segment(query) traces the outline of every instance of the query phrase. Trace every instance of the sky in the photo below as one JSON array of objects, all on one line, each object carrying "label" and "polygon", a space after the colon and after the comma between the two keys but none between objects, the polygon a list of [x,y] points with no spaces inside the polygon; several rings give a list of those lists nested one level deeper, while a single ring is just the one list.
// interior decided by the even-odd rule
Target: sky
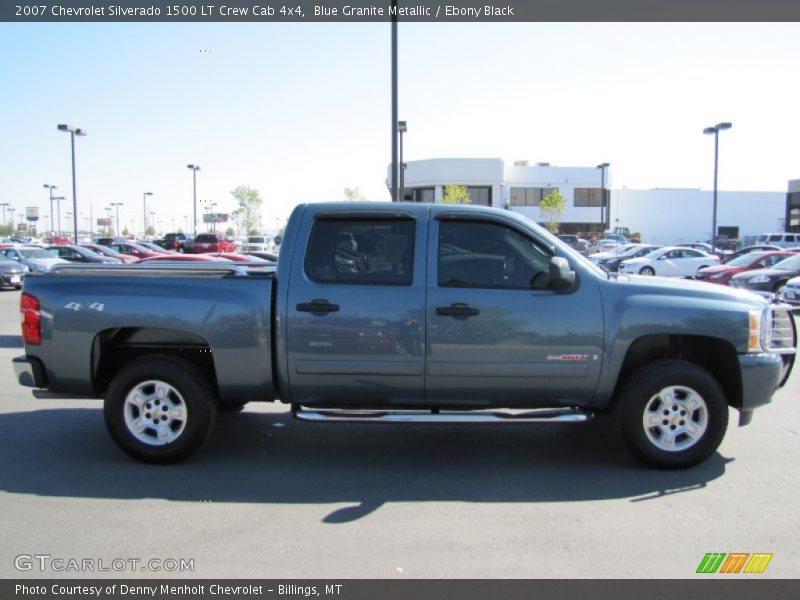
[{"label": "sky", "polygon": [[[258,189],[263,199],[263,229],[274,230],[298,203],[342,199],[344,187],[357,187],[369,200],[388,201],[387,166],[391,159],[390,25],[382,23],[0,23],[0,111],[3,133],[0,143],[0,201],[21,211],[34,205],[49,215],[48,184],[58,185],[64,230],[72,202],[69,136],[57,131],[59,122],[87,129],[87,137],[76,138],[78,209],[81,227],[114,202],[121,202],[120,223],[138,232],[143,224],[143,192],[153,192],[147,203],[161,232],[185,228],[192,215],[192,174],[186,164],[201,165],[197,175],[198,217],[211,202],[215,212],[231,212],[236,206],[229,192],[241,184]],[[608,161],[611,188],[675,188],[713,188],[713,137],[702,135],[703,128],[728,120],[734,127],[720,134],[719,189],[728,190],[786,191],[788,180],[800,178],[800,24],[401,23],[399,27],[399,119],[409,122],[404,141],[404,160],[469,157],[546,162],[559,166],[591,166]]]}]

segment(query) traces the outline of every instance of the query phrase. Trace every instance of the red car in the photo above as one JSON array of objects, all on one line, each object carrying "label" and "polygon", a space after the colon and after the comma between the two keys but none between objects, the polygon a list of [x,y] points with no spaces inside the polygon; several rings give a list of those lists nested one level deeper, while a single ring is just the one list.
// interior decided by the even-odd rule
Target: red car
[{"label": "red car", "polygon": [[120,253],[132,256],[138,259],[149,258],[163,255],[161,253],[157,253],[152,251],[145,247],[132,242],[127,242],[125,243],[112,243],[109,247]]},{"label": "red car", "polygon": [[736,274],[742,272],[756,269],[769,268],[788,257],[797,253],[786,251],[768,251],[766,252],[754,252],[742,255],[722,265],[707,267],[699,270],[695,279],[723,285],[729,285],[730,279]]},{"label": "red car", "polygon": [[231,240],[220,234],[209,233],[207,234],[198,234],[194,242],[194,253],[207,253],[234,252],[235,248],[235,243]]},{"label": "red car", "polygon": [[160,255],[143,259],[138,263],[143,264],[161,262],[225,262],[225,259],[206,254],[189,254],[165,253]]}]

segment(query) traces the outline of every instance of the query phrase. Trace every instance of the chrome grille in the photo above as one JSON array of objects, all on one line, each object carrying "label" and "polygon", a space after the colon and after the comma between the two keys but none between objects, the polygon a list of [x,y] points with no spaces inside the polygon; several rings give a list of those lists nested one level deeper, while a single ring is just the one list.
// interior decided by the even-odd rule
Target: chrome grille
[{"label": "chrome grille", "polygon": [[767,316],[767,326],[765,334],[765,347],[767,351],[778,353],[794,353],[796,346],[796,334],[794,325],[790,311],[786,308],[779,308],[775,307],[771,308]]}]

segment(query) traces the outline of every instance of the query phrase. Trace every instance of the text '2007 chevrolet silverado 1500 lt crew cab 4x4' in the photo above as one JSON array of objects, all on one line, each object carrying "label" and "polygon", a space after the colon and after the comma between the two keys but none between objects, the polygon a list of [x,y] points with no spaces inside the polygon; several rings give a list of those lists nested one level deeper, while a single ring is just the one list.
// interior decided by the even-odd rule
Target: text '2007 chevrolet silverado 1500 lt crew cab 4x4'
[{"label": "text '2007 chevrolet silverado 1500 lt crew cab 4x4'", "polygon": [[277,265],[250,271],[246,265],[69,266],[27,277],[21,300],[25,355],[14,360],[19,383],[41,389],[38,395],[102,397],[108,431],[123,451],[144,462],[165,463],[185,459],[206,440],[218,409],[238,407],[249,401],[281,401],[291,405],[293,416],[309,421],[448,422],[573,422],[607,411],[617,415],[626,444],[639,459],[654,467],[683,468],[702,462],[716,450],[727,430],[729,407],[739,410],[741,425],[787,380],[794,361],[796,331],[789,310],[748,293],[696,282],[611,274],[593,265],[536,224],[510,211],[456,205],[330,203],[300,205],[290,217]]}]

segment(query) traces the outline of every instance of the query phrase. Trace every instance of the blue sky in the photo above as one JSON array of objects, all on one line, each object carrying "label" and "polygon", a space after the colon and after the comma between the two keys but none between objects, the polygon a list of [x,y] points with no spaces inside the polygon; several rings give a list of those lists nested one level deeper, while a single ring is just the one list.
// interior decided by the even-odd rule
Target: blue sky
[{"label": "blue sky", "polygon": [[[153,191],[150,206],[165,231],[186,224],[182,215],[191,215],[191,174],[185,164],[199,163],[198,198],[223,213],[234,208],[229,192],[238,185],[253,185],[264,197],[264,227],[272,229],[298,202],[341,199],[344,186],[358,186],[370,199],[389,200],[384,181],[390,154],[389,24],[249,24],[4,24],[0,24],[0,106],[4,133],[0,147],[0,200],[21,210],[30,205],[49,213],[45,183],[56,184],[71,205],[69,139],[55,129],[63,121],[90,131],[77,142],[79,212],[82,219],[101,216],[110,202],[122,202],[121,223],[139,230],[142,219],[142,192]],[[786,190],[787,179],[800,178],[800,122],[798,118],[800,37],[799,24],[427,24],[400,24],[400,118],[408,121],[405,149],[406,160],[440,157],[490,157],[544,161],[563,166],[589,166],[610,161],[613,187],[712,187],[713,141],[701,129],[724,120],[734,124],[720,139],[720,188],[747,190]]]}]

